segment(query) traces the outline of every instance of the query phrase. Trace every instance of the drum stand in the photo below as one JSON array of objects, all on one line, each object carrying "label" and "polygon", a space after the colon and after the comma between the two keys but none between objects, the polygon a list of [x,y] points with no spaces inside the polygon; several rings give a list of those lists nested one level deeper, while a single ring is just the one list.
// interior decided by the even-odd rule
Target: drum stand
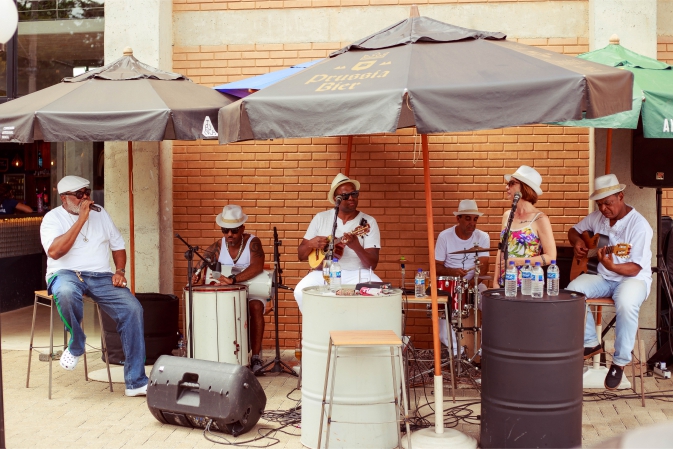
[{"label": "drum stand", "polygon": [[280,257],[279,248],[283,242],[279,240],[276,227],[273,228],[274,246],[274,269],[272,293],[273,297],[275,332],[275,358],[260,368],[260,373],[264,374],[268,372],[279,373],[283,372],[295,376],[299,375],[284,362],[281,359],[279,341],[279,319],[278,296],[278,289],[281,288],[293,291],[289,287],[282,285],[282,270],[280,267]]},{"label": "drum stand", "polygon": [[[475,267],[474,286],[470,289],[468,285],[459,285],[457,289],[462,297],[463,294],[469,295],[472,292],[474,299],[474,304],[467,304],[466,300],[462,310],[458,310],[455,321],[451,316],[451,325],[456,335],[456,340],[460,341],[459,335],[464,331],[470,331],[474,333],[474,354],[470,357],[464,356],[460,347],[457,343],[458,354],[456,360],[456,377],[460,376],[463,363],[474,369],[479,369],[473,362],[476,357],[481,355],[481,348],[479,342],[479,334],[482,330],[478,325],[479,309],[480,297],[481,295],[478,287],[481,264],[478,257],[478,253],[475,253]],[[474,309],[474,325],[471,327],[464,327],[462,322],[463,314],[468,317],[470,308]],[[464,301],[460,300],[458,304],[462,305]],[[451,352],[454,349],[450,348]]]}]

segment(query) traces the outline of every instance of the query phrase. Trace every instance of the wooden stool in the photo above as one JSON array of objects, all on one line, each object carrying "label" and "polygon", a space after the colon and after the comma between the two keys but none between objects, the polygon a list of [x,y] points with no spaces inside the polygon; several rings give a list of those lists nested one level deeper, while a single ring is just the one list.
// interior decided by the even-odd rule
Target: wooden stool
[{"label": "wooden stool", "polygon": [[[26,388],[29,388],[30,372],[33,351],[42,348],[47,348],[47,346],[33,346],[37,311],[39,306],[50,307],[50,341],[48,359],[49,357],[49,379],[48,398],[51,399],[52,385],[52,362],[54,358],[54,345],[53,341],[54,333],[54,310],[56,306],[52,296],[45,290],[40,291],[35,291],[35,297],[29,349],[29,356],[27,374]],[[113,392],[109,363],[106,344],[104,338],[101,338],[102,348],[97,348],[87,343],[87,345],[94,351],[101,351],[104,355],[107,369],[110,392]],[[84,296],[83,300],[92,303],[96,309],[101,330],[103,329],[101,313],[97,303],[89,298]],[[85,378],[89,382],[86,356],[87,350],[83,355]],[[64,338],[63,349],[67,348],[66,330],[64,325],[64,330],[63,334]]]},{"label": "wooden stool", "polygon": [[[604,337],[616,323],[616,315],[602,331],[602,307],[616,307],[613,298],[601,297],[603,298],[587,298],[586,301],[587,306],[595,309],[595,316],[596,332],[599,337],[599,343],[602,347]],[[636,337],[637,357],[632,350],[632,359],[630,364],[632,372],[632,383],[631,387],[635,394],[638,394],[635,385],[636,370],[634,358],[637,358],[639,366],[641,393],[640,392],[642,406],[645,407],[644,386],[644,380],[643,365],[640,348],[639,328],[637,328]],[[597,370],[600,365],[600,353],[593,356],[593,368]]]},{"label": "wooden stool", "polygon": [[[332,376],[330,388],[329,406],[327,414],[326,449],[329,447],[330,428],[332,421],[332,408],[334,404],[334,387],[336,380],[336,365],[339,347],[367,347],[371,348],[385,346],[389,346],[392,369],[393,391],[394,403],[397,419],[395,420],[398,437],[398,447],[402,447],[400,425],[401,420],[405,423],[407,434],[407,447],[411,449],[410,429],[408,419],[408,412],[402,353],[402,340],[392,331],[357,330],[355,331],[331,331],[328,349],[326,369],[317,447],[320,449],[323,425],[325,417],[325,408],[332,351],[334,346],[334,357],[331,368]],[[401,384],[397,383],[395,364],[395,358],[398,358],[400,365],[400,376]],[[402,398],[404,405],[404,417],[400,419],[401,412],[398,393],[401,386]],[[384,403],[354,404],[350,405],[376,405]]]}]

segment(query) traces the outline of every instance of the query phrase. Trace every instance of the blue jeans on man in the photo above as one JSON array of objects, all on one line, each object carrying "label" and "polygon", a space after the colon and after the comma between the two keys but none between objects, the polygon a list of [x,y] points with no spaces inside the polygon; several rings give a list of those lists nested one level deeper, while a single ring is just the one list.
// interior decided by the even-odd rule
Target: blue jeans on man
[{"label": "blue jeans on man", "polygon": [[83,298],[85,294],[95,301],[117,324],[117,331],[120,335],[125,358],[124,369],[124,377],[127,390],[141,387],[149,383],[145,371],[145,354],[143,308],[137,299],[133,296],[128,288],[115,287],[112,283],[112,273],[82,272],[77,273],[69,270],[59,270],[48,281],[48,292],[53,295],[59,313],[65,325],[72,335],[68,347],[73,356],[81,356],[85,351],[86,336],[81,326],[83,315]]}]

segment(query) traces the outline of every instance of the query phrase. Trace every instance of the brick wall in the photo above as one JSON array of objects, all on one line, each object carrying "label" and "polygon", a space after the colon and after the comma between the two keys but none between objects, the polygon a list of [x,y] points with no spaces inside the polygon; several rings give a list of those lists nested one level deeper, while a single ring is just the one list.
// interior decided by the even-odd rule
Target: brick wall
[{"label": "brick wall", "polygon": [[[260,237],[270,262],[272,258],[272,230],[275,225],[282,241],[281,258],[285,284],[294,287],[307,271],[308,265],[297,261],[296,250],[313,215],[329,207],[326,196],[335,173],[345,170],[347,138],[314,138],[251,142],[222,146],[212,142],[174,142],[174,229],[194,244],[205,247],[222,236],[213,219],[226,203],[240,204],[250,217],[246,230]],[[511,173],[521,164],[533,165],[543,176],[545,193],[537,205],[551,217],[557,243],[564,244],[566,231],[586,213],[588,205],[588,129],[541,126],[530,126],[495,130],[429,136],[435,227],[436,233],[456,223],[452,213],[461,199],[474,197],[485,214],[480,221],[480,228],[489,233],[495,246],[500,226],[500,217],[509,204],[504,198],[504,174]],[[411,130],[401,130],[394,134],[355,137],[350,175],[362,183],[359,209],[376,217],[381,228],[382,246],[377,275],[398,285],[400,280],[399,257],[407,258],[407,279],[416,268],[428,268],[427,237],[420,138]],[[210,86],[268,72],[300,62],[325,56],[343,45],[338,43],[309,43],[298,45],[274,45],[174,47],[174,70],[184,73],[195,81]],[[281,291],[279,315],[281,344],[290,348],[300,336],[299,313],[291,293]],[[586,39],[539,39],[519,41],[573,55],[589,50]],[[431,339],[428,318],[421,314],[407,320],[417,346],[426,346]],[[186,283],[186,267],[181,244],[175,243],[175,290],[178,295]],[[273,316],[269,316],[264,348],[272,348]]]},{"label": "brick wall", "polygon": [[[673,65],[673,36],[658,36],[657,59],[667,63]],[[662,215],[666,215],[673,216],[673,189],[664,189],[662,201]]]}]

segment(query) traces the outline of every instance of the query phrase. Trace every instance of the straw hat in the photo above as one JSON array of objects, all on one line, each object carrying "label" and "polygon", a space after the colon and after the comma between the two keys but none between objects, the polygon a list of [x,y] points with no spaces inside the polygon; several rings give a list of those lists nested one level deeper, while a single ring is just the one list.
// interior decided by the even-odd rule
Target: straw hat
[{"label": "straw hat", "polygon": [[84,178],[72,175],[63,177],[57,184],[58,193],[61,194],[68,192],[74,192],[90,185],[90,181]]},{"label": "straw hat", "polygon": [[625,190],[626,186],[625,184],[620,184],[615,174],[609,174],[595,178],[594,191],[588,199],[592,201],[596,201]]},{"label": "straw hat", "polygon": [[504,175],[504,178],[508,183],[512,177],[513,178],[527,185],[533,189],[538,196],[544,194],[540,186],[542,182],[542,178],[540,174],[533,168],[525,165],[521,165],[516,171],[516,172],[510,175]]},{"label": "straw hat", "polygon": [[330,190],[328,194],[328,200],[331,204],[335,204],[334,197],[334,193],[337,188],[342,185],[348,183],[352,183],[355,187],[356,191],[360,189],[360,184],[357,180],[350,179],[342,173],[338,173],[335,177],[331,184]]},{"label": "straw hat", "polygon": [[453,212],[454,216],[465,215],[474,215],[481,216],[484,214],[481,212],[479,212],[476,201],[467,199],[468,200],[461,200],[459,204],[458,210]]},{"label": "straw hat", "polygon": [[223,209],[222,213],[216,216],[216,223],[221,227],[231,229],[236,228],[242,225],[247,221],[248,217],[246,214],[244,214],[241,207],[237,205],[226,205]]}]

